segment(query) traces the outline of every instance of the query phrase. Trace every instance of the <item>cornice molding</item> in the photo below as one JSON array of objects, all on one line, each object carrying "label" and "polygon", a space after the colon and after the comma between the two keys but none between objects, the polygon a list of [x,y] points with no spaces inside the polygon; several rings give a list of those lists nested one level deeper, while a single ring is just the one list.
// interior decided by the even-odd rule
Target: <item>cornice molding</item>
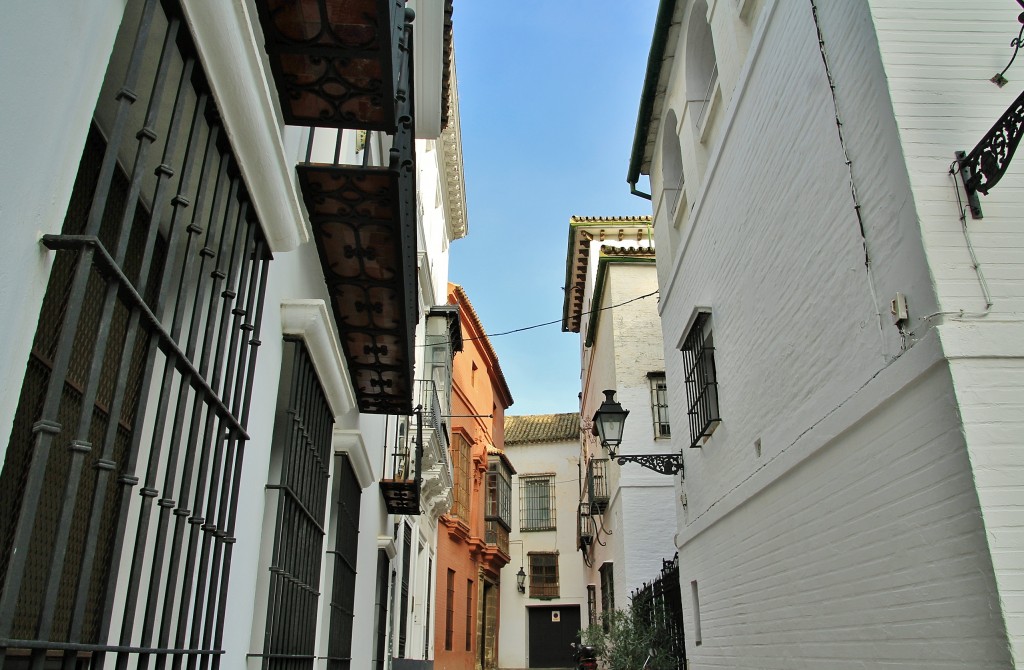
[{"label": "cornice molding", "polygon": [[372,467],[361,432],[357,430],[335,428],[333,433],[332,444],[335,454],[346,454],[352,464],[354,473],[361,488],[365,489],[375,480]]},{"label": "cornice molding", "polygon": [[453,49],[450,63],[451,73],[448,95],[450,101],[448,126],[440,133],[439,146],[442,160],[440,168],[443,176],[444,192],[447,213],[446,220],[449,230],[449,236],[451,240],[461,239],[468,234],[468,224],[466,208],[463,158],[457,82]]},{"label": "cornice molding", "polygon": [[383,549],[390,560],[394,560],[397,555],[397,550],[394,539],[390,536],[384,535],[377,536],[377,544],[378,550]]},{"label": "cornice molding", "polygon": [[318,299],[283,300],[280,305],[281,315],[281,326],[283,334],[303,337],[332,411],[335,417],[340,417],[356,407],[355,396],[340,349],[340,345],[325,302]]},{"label": "cornice molding", "polygon": [[270,248],[274,252],[289,251],[311,240],[305,212],[299,198],[293,164],[287,160],[282,137],[282,126],[275,108],[258,47],[253,38],[256,33],[242,2],[211,2],[207,0],[183,0],[181,4],[218,108]]}]

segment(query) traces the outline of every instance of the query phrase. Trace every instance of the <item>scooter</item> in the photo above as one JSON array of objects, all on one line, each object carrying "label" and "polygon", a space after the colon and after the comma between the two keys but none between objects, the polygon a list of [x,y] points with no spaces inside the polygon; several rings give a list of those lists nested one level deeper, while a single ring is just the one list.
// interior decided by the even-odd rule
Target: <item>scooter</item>
[{"label": "scooter", "polygon": [[573,658],[576,663],[576,670],[597,670],[597,659],[594,647],[586,645],[578,644],[574,641],[570,645],[573,651]]}]

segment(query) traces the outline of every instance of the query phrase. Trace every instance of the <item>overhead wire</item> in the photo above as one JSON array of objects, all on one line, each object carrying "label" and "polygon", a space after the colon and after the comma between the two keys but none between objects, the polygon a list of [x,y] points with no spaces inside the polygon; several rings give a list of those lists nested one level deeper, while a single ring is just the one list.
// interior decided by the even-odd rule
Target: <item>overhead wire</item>
[{"label": "overhead wire", "polygon": [[[484,339],[488,339],[522,332],[547,326],[561,323],[563,319],[558,319],[497,333],[486,333],[479,336],[463,338],[463,342]],[[649,293],[641,295],[619,303],[583,312],[581,312],[581,316],[605,311],[617,308],[658,294],[660,290],[656,290]],[[419,347],[436,346],[437,343],[416,345]]]}]

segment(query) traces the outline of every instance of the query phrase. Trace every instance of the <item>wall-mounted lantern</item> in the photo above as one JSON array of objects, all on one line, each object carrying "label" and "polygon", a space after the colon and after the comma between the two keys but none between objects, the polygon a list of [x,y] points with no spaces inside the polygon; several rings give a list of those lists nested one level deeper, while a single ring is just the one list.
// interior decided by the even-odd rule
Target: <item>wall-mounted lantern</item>
[{"label": "wall-mounted lantern", "polygon": [[629,412],[614,400],[615,390],[604,390],[605,399],[595,414],[593,420],[603,447],[607,448],[611,459],[622,465],[628,462],[633,462],[661,474],[673,475],[683,471],[683,461],[680,453],[665,454],[617,455],[616,450],[622,440],[625,419]]},{"label": "wall-mounted lantern", "polygon": [[526,574],[524,571],[523,566],[521,566],[516,574],[517,588],[520,593],[525,593],[526,589],[525,586]]}]

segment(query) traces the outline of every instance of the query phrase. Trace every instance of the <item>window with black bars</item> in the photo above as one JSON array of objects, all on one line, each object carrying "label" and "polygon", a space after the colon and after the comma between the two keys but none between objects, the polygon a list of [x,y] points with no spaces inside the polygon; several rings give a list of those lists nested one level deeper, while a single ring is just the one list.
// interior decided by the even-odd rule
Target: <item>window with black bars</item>
[{"label": "window with black bars", "polygon": [[315,657],[315,638],[328,483],[327,461],[330,456],[333,422],[333,416],[310,357],[301,339],[289,338],[285,340],[271,460],[272,477],[267,489],[275,493],[276,502],[273,551],[271,560],[264,652],[267,668],[290,668],[300,661],[312,662]]},{"label": "window with black bars", "polygon": [[687,410],[691,440],[691,447],[698,447],[702,439],[711,434],[714,427],[721,419],[719,411],[717,377],[715,365],[712,326],[709,312],[699,312],[683,343],[682,352],[685,375],[685,383],[688,406]]},{"label": "window with black bars", "polygon": [[558,552],[529,552],[530,573],[529,578],[530,583],[529,598],[559,598]]},{"label": "window with black bars", "polygon": [[450,449],[453,466],[454,481],[453,502],[451,514],[469,524],[470,505],[469,505],[471,485],[470,474],[471,450],[470,442],[460,433],[456,433]]},{"label": "window with black bars", "polygon": [[554,530],[556,526],[555,493],[554,483],[555,479],[553,475],[530,475],[519,477],[520,501],[520,531],[535,531]]},{"label": "window with black bars", "polygon": [[336,459],[335,474],[338,490],[336,506],[336,520],[334,549],[331,553],[334,561],[332,596],[330,604],[330,624],[328,670],[348,670],[351,666],[352,632],[353,628],[360,507],[362,491],[349,458],[343,454]]},{"label": "window with black bars", "polygon": [[378,549],[377,558],[376,584],[374,610],[374,643],[373,668],[377,670],[384,670],[387,659],[387,639],[389,603],[389,584],[393,585],[391,561],[385,549]]},{"label": "window with black bars", "polygon": [[455,571],[449,568],[447,571],[446,596],[445,635],[445,650],[450,651],[453,649],[453,634],[455,597]]},{"label": "window with black bars", "polygon": [[400,592],[398,651],[398,658],[406,658],[407,630],[408,626],[410,577],[412,546],[412,527],[408,524],[403,524],[402,569]]},{"label": "window with black bars", "polygon": [[435,594],[431,594],[433,575],[433,559],[431,556],[428,560],[428,564],[426,576],[427,580],[425,603],[425,630],[424,635],[423,658],[430,658],[430,643],[433,638],[434,624],[432,617],[432,605]]},{"label": "window with black bars", "polygon": [[[601,586],[601,609],[604,614],[615,609],[613,563],[607,562],[599,567],[599,571]],[[608,617],[602,617],[602,624],[605,631],[608,632],[610,624]]]},{"label": "window with black bars", "polygon": [[651,403],[654,433],[655,438],[667,438],[671,436],[669,420],[667,384],[665,374],[661,372],[652,372],[647,374],[650,386]]},{"label": "window with black bars", "polygon": [[596,586],[592,584],[587,586],[588,621],[590,626],[596,625],[598,618],[597,603]]},{"label": "window with black bars", "polygon": [[465,651],[472,651],[472,634],[473,604],[472,596],[473,586],[473,580],[468,579],[466,586],[466,606],[465,629]]},{"label": "window with black bars", "polygon": [[[181,12],[174,0],[131,0],[126,9],[84,148],[61,234],[42,237],[54,259],[0,477],[0,649],[0,661],[28,654],[34,666],[63,653],[65,663],[100,667],[112,653],[118,664],[149,662],[150,658],[208,657],[219,652],[225,616],[224,605],[234,541],[238,493],[270,253]],[[126,547],[124,537],[152,538]]]}]

